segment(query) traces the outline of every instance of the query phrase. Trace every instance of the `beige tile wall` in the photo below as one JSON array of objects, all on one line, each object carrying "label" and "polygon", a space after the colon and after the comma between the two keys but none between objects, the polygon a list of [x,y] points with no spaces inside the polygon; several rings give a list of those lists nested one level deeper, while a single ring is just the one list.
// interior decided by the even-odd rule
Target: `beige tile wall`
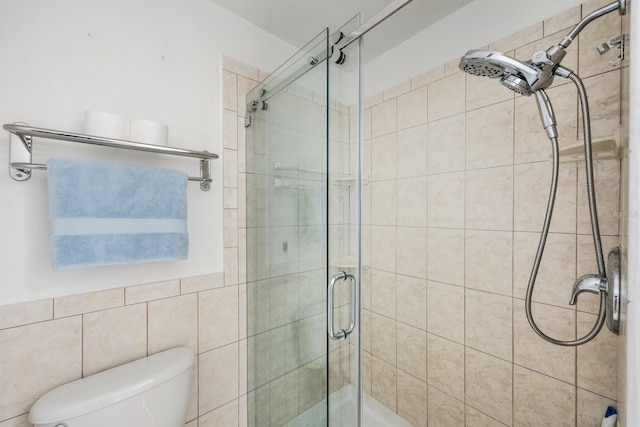
[{"label": "beige tile wall", "polygon": [[[621,101],[622,117],[622,151],[623,155],[621,171],[621,177],[620,208],[618,213],[620,217],[620,233],[622,260],[622,265],[627,266],[628,248],[628,229],[631,216],[629,210],[629,137],[630,113],[629,107],[630,89],[630,73],[629,64],[626,60],[622,67],[621,89],[622,97]],[[626,415],[628,403],[626,399],[627,379],[627,305],[623,301],[621,309],[621,315],[620,336],[618,340],[619,349],[618,354],[618,402],[619,418],[622,426],[630,425]],[[627,7],[627,13],[623,18],[623,34],[630,34],[630,22],[631,8]],[[625,287],[629,285],[624,280],[622,293],[627,295],[628,291]],[[626,275],[626,267],[623,267],[623,275]]]},{"label": "beige tile wall", "polygon": [[[243,420],[244,401],[241,397],[246,374],[244,367],[244,340],[240,329],[245,319],[241,314],[245,301],[238,284],[225,286],[223,273],[218,273],[144,285],[10,305],[0,306],[0,377],[4,386],[0,389],[0,427],[30,426],[26,416],[32,404],[43,394],[58,385],[176,346],[189,346],[197,355],[193,373],[193,383],[187,419],[189,426],[234,426]],[[218,419],[233,420],[220,424],[216,423]]]},{"label": "beige tile wall", "polygon": [[[223,57],[223,83],[222,87],[223,105],[223,127],[224,165],[223,195],[224,215],[224,268],[225,286],[238,284],[238,335],[241,339],[238,346],[239,362],[238,399],[227,404],[199,419],[199,427],[232,426],[243,427],[247,425],[247,350],[248,346],[247,335],[247,271],[246,267],[247,247],[247,213],[246,190],[247,181],[246,166],[246,143],[245,122],[246,110],[245,95],[266,77],[266,73],[227,57]],[[220,310],[215,309],[210,312],[224,322],[235,313],[229,311],[233,306],[227,306],[225,315],[224,303],[219,306]],[[227,379],[220,379],[233,388],[233,372],[226,373]],[[221,360],[219,366],[224,367],[227,363]],[[231,357],[234,349],[228,349]],[[220,304],[213,300],[212,304]],[[215,335],[210,338],[216,340]]]},{"label": "beige tile wall", "polygon": [[[365,391],[416,426],[546,425],[561,426],[597,426],[607,405],[617,399],[617,338],[605,329],[593,342],[575,349],[552,346],[536,336],[523,314],[525,290],[542,223],[550,180],[549,143],[542,129],[534,99],[515,95],[495,81],[467,75],[457,69],[457,59],[369,99],[365,104],[365,182],[370,182],[364,190],[364,264],[371,266],[370,275],[364,274],[363,305],[363,378]],[[586,205],[584,167],[574,162],[561,163],[560,181],[551,232],[534,295],[533,313],[543,330],[563,340],[582,336],[596,320],[597,300],[590,295],[580,299],[577,308],[567,305],[571,286],[578,275],[596,272]],[[620,69],[607,64],[610,59],[593,54],[596,44],[621,33],[621,18],[615,13],[588,27],[570,48],[564,64],[578,72],[586,84],[590,101],[594,139],[614,135],[621,120]],[[560,40],[573,23],[607,1],[594,0],[528,28],[488,47],[524,59]],[[619,243],[618,213],[620,190],[620,160],[606,158],[595,163],[600,224],[605,251]],[[548,91],[558,116],[561,147],[576,141],[582,134],[574,85],[558,79]]]}]

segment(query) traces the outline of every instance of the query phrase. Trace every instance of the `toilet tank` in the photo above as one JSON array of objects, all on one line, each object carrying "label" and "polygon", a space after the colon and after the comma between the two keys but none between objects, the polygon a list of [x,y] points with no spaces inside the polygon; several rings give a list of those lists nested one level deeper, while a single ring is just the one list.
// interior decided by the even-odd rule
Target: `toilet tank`
[{"label": "toilet tank", "polygon": [[36,427],[54,427],[58,426],[77,427],[173,427],[184,426],[191,388],[191,369],[194,362],[194,353],[190,348],[178,347],[110,369],[101,372],[58,387],[46,393],[32,407],[28,419]]}]

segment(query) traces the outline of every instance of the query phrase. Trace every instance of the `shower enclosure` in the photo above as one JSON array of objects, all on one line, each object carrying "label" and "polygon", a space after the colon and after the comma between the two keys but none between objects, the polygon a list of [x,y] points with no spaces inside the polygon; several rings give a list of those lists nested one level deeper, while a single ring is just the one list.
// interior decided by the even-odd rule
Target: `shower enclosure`
[{"label": "shower enclosure", "polygon": [[[360,258],[359,167],[359,48],[357,42],[332,55],[328,29],[323,31],[247,96],[247,222],[248,418],[250,426],[328,426],[330,404],[341,408],[332,408],[331,425],[357,425],[359,378],[359,279]],[[347,33],[359,23],[355,18],[343,28]],[[340,392],[340,399],[328,398]],[[328,330],[333,330],[333,336],[329,339]]]},{"label": "shower enclosure", "polygon": [[[394,81],[362,99],[364,73],[360,40],[340,49],[340,38],[326,29],[247,95],[246,147],[247,195],[247,406],[249,426],[296,426],[383,427],[553,425],[578,427],[598,424],[607,405],[625,406],[616,389],[618,338],[605,329],[578,349],[553,346],[533,333],[526,318],[529,304],[542,331],[569,343],[587,334],[598,319],[598,295],[583,293],[577,305],[568,305],[571,286],[583,272],[595,269],[584,165],[571,155],[583,134],[578,98],[572,85],[557,80],[546,89],[556,108],[560,168],[556,205],[535,292],[527,296],[527,281],[536,253],[549,190],[549,147],[534,100],[460,71],[456,54],[399,83]],[[620,211],[620,158],[602,153],[627,113],[623,98],[630,77],[624,62],[611,65],[592,55],[589,44],[616,36],[625,21],[611,13],[597,25],[584,31],[562,63],[582,76],[593,106],[594,171],[603,247],[622,246],[619,217],[609,213]],[[502,51],[521,62],[555,42],[604,2],[591,1],[489,45],[488,50]],[[383,56],[367,62],[367,67],[403,67]],[[355,18],[340,31],[348,36],[363,25]],[[424,40],[402,50],[415,52],[430,44]],[[475,47],[476,40],[458,48],[462,52]],[[476,13],[468,12],[467,22],[477,22]]]}]

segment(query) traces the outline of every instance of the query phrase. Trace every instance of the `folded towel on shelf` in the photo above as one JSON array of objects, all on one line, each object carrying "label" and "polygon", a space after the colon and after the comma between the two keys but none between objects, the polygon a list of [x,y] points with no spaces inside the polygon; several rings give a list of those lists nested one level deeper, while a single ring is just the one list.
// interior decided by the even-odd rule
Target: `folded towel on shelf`
[{"label": "folded towel on shelf", "polygon": [[51,221],[51,249],[52,265],[55,270],[63,270],[106,265],[186,259],[188,254],[187,215],[186,187],[188,176],[180,171],[101,162],[60,159],[52,159],[47,162],[49,202],[49,214]]}]

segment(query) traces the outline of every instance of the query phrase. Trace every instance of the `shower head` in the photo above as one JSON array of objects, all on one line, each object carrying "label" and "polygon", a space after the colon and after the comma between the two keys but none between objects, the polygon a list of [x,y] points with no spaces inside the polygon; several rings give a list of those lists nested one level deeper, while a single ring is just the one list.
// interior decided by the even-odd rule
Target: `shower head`
[{"label": "shower head", "polygon": [[459,66],[461,70],[477,76],[484,76],[494,78],[500,77],[506,72],[516,73],[519,68],[525,68],[527,65],[519,61],[497,52],[478,50],[470,50],[462,58]]},{"label": "shower head", "polygon": [[531,88],[535,85],[540,86],[540,82],[543,76],[543,70],[529,63],[525,63],[509,57],[501,53],[497,52],[478,50],[471,50],[464,55],[461,60],[459,66],[461,70],[476,76],[483,76],[493,78],[499,78],[501,83],[506,87],[522,95],[530,96],[535,90]]},{"label": "shower head", "polygon": [[505,68],[504,64],[509,58],[497,52],[492,52],[477,50],[471,50],[461,58],[459,66],[461,70],[473,75],[485,77],[496,78],[503,76],[505,72]]},{"label": "shower head", "polygon": [[515,75],[507,74],[500,79],[502,85],[512,90],[521,95],[530,96],[533,92],[529,85],[524,79]]},{"label": "shower head", "polygon": [[556,122],[552,107],[544,89],[552,84],[554,64],[546,61],[549,58],[547,52],[541,51],[546,56],[540,57],[541,53],[534,54],[534,58],[541,58],[542,62],[538,63],[529,62],[525,63],[496,52],[477,50],[471,50],[460,60],[459,69],[476,76],[484,76],[492,78],[499,78],[503,85],[521,95],[529,96],[535,93],[540,115],[547,135],[551,138],[557,138]]}]

